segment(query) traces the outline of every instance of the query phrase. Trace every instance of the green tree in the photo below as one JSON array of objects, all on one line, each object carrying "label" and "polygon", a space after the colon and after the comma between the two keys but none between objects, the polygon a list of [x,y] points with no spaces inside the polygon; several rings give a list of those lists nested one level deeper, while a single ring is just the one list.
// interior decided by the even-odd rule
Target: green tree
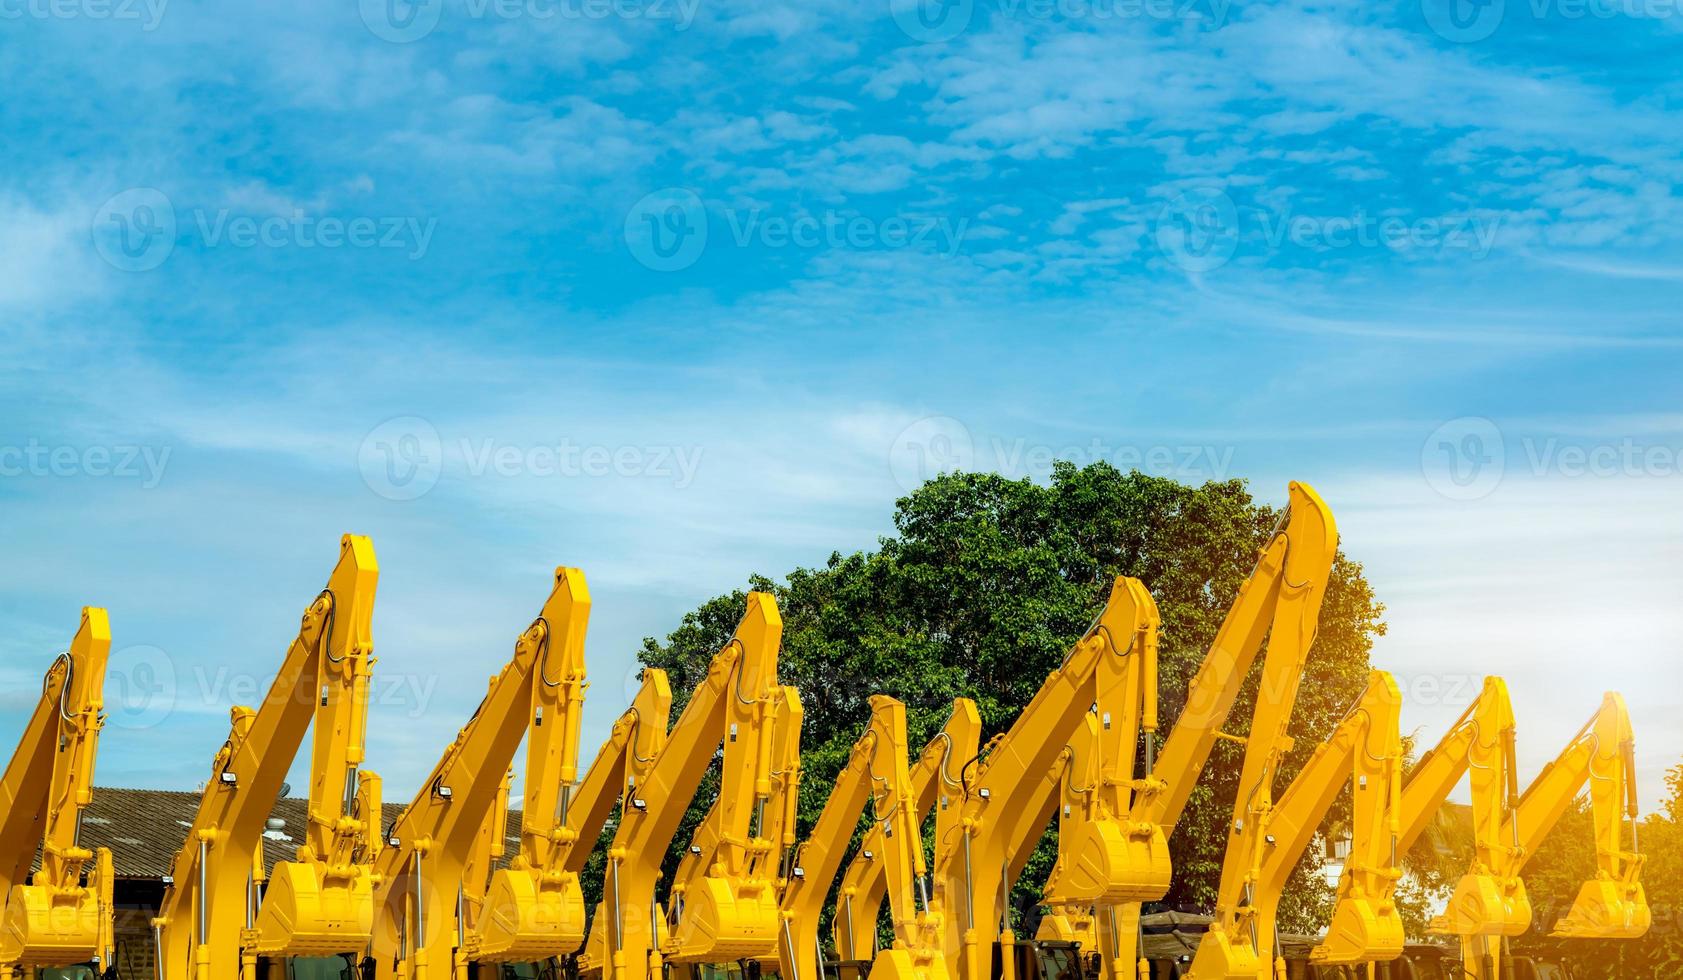
[{"label": "green tree", "polygon": [[[749,587],[775,593],[785,624],[779,675],[799,688],[805,709],[800,833],[809,830],[868,715],[867,696],[883,692],[906,702],[912,744],[919,747],[945,723],[953,696],[975,698],[988,733],[1004,731],[1096,616],[1116,575],[1139,576],[1151,590],[1162,612],[1161,677],[1163,724],[1171,725],[1183,706],[1188,685],[1278,514],[1253,500],[1241,480],[1192,486],[1098,464],[1082,468],[1059,463],[1048,486],[986,474],[957,474],[934,479],[897,503],[893,533],[871,551],[832,555],[822,568],[795,568],[782,583],[754,576]],[[1292,727],[1297,740],[1283,773],[1282,788],[1364,688],[1371,644],[1383,632],[1382,609],[1356,563],[1338,557]],[[1214,901],[1241,753],[1235,745],[1220,743],[1172,842],[1177,877],[1168,901],[1208,909]],[[665,641],[645,640],[640,659],[670,672],[677,711],[741,616],[745,594],[737,591],[702,604]],[[1308,928],[1329,895],[1312,852],[1282,910],[1285,928]],[[1054,834],[1047,835],[1016,886],[1012,904],[1021,912],[1034,907],[1055,854]],[[670,869],[710,798],[704,786],[668,856]],[[1233,712],[1228,732],[1245,735],[1255,695],[1255,677]]]}]

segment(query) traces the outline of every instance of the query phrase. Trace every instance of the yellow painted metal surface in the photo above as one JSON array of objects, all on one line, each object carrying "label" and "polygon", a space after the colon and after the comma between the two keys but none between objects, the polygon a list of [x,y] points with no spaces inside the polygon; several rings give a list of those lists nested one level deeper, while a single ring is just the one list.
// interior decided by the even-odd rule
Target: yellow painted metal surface
[{"label": "yellow painted metal surface", "polygon": [[[562,777],[576,766],[579,712],[584,692],[584,644],[592,599],[579,569],[557,568],[552,590],[536,620],[520,635],[510,660],[490,683],[486,698],[449,746],[393,828],[375,866],[374,925],[369,952],[380,980],[443,980],[464,973],[471,961],[559,954],[576,947],[584,935],[584,909],[576,872],[565,867],[565,824],[554,811],[563,802]],[[486,827],[504,796],[508,769],[522,741],[529,741],[521,858],[487,880],[491,842],[484,835],[503,831]]]},{"label": "yellow painted metal surface", "polygon": [[[0,979],[37,967],[68,966],[90,960],[109,965],[113,956],[110,853],[82,848],[77,838],[82,810],[91,802],[98,741],[103,722],[103,684],[112,639],[106,609],[86,606],[70,649],[55,660],[43,681],[41,696],[20,743],[0,780],[0,894],[6,902],[0,924]],[[26,884],[23,879],[39,846],[42,865]]]},{"label": "yellow painted metal surface", "polygon": [[1345,786],[1353,786],[1352,843],[1347,862],[1353,885],[1340,894],[1326,937],[1311,953],[1311,961],[1327,965],[1390,959],[1400,954],[1404,943],[1403,925],[1389,891],[1398,877],[1396,816],[1400,805],[1402,745],[1399,730],[1401,695],[1392,676],[1382,671],[1372,671],[1365,691],[1275,804],[1264,785],[1257,794],[1260,801],[1236,808],[1225,868],[1241,870],[1238,885],[1224,877],[1222,894],[1235,894],[1238,900],[1219,906],[1216,919],[1198,949],[1188,976],[1194,980],[1242,976],[1265,980],[1278,970],[1276,912],[1287,880]]},{"label": "yellow painted metal surface", "polygon": [[[1552,929],[1553,936],[1571,938],[1638,939],[1651,929],[1652,915],[1641,880],[1643,858],[1634,845],[1638,815],[1634,765],[1634,737],[1623,697],[1609,691],[1597,711],[1554,761],[1545,766],[1507,815],[1496,839],[1505,845],[1490,854],[1492,876],[1499,882],[1518,882],[1523,868],[1587,784],[1593,812],[1597,869],[1596,876],[1581,887],[1570,910]],[[1458,889],[1446,914],[1433,921],[1432,930],[1461,938],[1464,965],[1470,980],[1499,980],[1507,955],[1506,938],[1523,933],[1530,925],[1529,904],[1521,917],[1517,905],[1525,899],[1522,883],[1514,891]],[[1631,825],[1632,845],[1626,850],[1624,832],[1626,821]]]},{"label": "yellow painted metal surface", "polygon": [[[359,771],[365,732],[369,672],[373,664],[372,612],[379,571],[372,544],[366,536],[344,535],[338,562],[325,588],[310,605],[264,700],[257,708],[231,708],[231,734],[216,756],[193,823],[172,865],[172,879],[155,922],[161,980],[228,980],[255,977],[259,956],[314,955],[330,944],[336,952],[358,953],[367,946],[367,883],[378,842],[377,777]],[[280,864],[269,894],[276,901],[265,916],[254,890],[261,882],[261,836],[286,774],[313,723],[315,727],[308,826],[296,861]]]}]

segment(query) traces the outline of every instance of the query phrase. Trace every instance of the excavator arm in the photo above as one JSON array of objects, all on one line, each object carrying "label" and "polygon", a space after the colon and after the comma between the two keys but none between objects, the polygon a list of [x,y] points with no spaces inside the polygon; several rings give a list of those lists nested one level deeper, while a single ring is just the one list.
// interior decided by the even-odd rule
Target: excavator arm
[{"label": "excavator arm", "polygon": [[359,616],[349,648],[325,644],[318,653],[307,830],[294,861],[276,863],[260,893],[255,890],[264,880],[260,861],[253,861],[253,901],[259,902],[255,922],[241,936],[242,977],[256,980],[259,959],[361,952],[367,944],[372,920],[372,865],[381,840],[379,775],[359,770],[365,754],[369,684],[373,664],[371,630],[372,602],[341,610],[336,600],[325,612],[324,633],[331,635],[338,615]]},{"label": "excavator arm", "polygon": [[[1229,844],[1216,920],[1201,942],[1189,973],[1190,980],[1266,980],[1284,977],[1284,961],[1277,959],[1276,913],[1286,882],[1346,784],[1353,784],[1352,849],[1346,862],[1352,885],[1340,895],[1326,939],[1310,954],[1313,962],[1326,965],[1394,959],[1405,944],[1402,923],[1390,894],[1396,880],[1401,754],[1399,727],[1401,696],[1393,677],[1382,671],[1372,671],[1365,691],[1274,806],[1238,806]],[[1243,873],[1238,883],[1226,876],[1235,867]]]},{"label": "excavator arm", "polygon": [[[1318,625],[1318,618],[1338,548],[1338,533],[1332,512],[1311,486],[1294,481],[1288,485],[1288,504],[1261,549],[1252,571],[1239,590],[1187,692],[1185,703],[1172,731],[1154,758],[1151,753],[1153,712],[1140,717],[1145,734],[1147,776],[1135,782],[1125,818],[1135,824],[1155,824],[1166,839],[1172,835],[1216,743],[1227,738],[1247,745],[1239,799],[1260,802],[1259,789],[1271,780],[1279,758],[1292,744],[1285,731]],[[1126,901],[1098,914],[1094,926],[1103,961],[1112,979],[1126,976],[1123,964],[1136,963],[1138,971],[1147,969],[1139,947],[1140,901]],[[1222,731],[1259,655],[1263,658],[1256,704],[1248,736],[1239,739]],[[1166,886],[1144,900],[1160,899],[1166,892]]]},{"label": "excavator arm", "polygon": [[[1634,738],[1625,702],[1619,694],[1608,692],[1596,714],[1524,792],[1503,823],[1499,839],[1512,844],[1492,854],[1493,872],[1499,879],[1516,879],[1587,784],[1594,821],[1597,875],[1582,886],[1566,916],[1556,924],[1550,935],[1571,938],[1632,939],[1645,935],[1653,922],[1640,877],[1643,860],[1637,843],[1637,794],[1634,775]],[[1433,921],[1432,930],[1461,936],[1465,969],[1472,980],[1498,980],[1506,957],[1504,938],[1524,931],[1530,922],[1492,925],[1492,913],[1477,902],[1452,903],[1447,914]],[[1631,850],[1624,849],[1623,828],[1628,819],[1631,832]]]},{"label": "excavator arm", "polygon": [[[768,845],[752,852],[748,874],[773,881],[775,893],[781,895],[789,872],[784,859],[792,855],[801,768],[799,742],[805,713],[796,687],[783,685],[774,708],[771,770],[772,794],[766,806],[759,836]],[[717,799],[697,827],[674,874],[668,897],[669,924],[675,926],[683,911],[687,894],[707,887],[704,880],[712,873],[720,857],[721,838],[726,829],[718,816]],[[668,962],[668,973],[679,980],[692,980],[698,975],[697,963]]]},{"label": "excavator arm", "polygon": [[[977,756],[980,745],[981,721],[974,701],[957,697],[946,725],[928,742],[911,772],[914,824],[921,828],[933,809],[936,814],[936,848],[943,841],[955,839],[963,786],[957,771]],[[848,961],[871,960],[876,948],[878,915],[889,884],[883,859],[886,842],[882,825],[873,824],[844,872],[837,893],[837,910],[832,922],[832,938],[839,955]]]},{"label": "excavator arm", "polygon": [[[579,569],[559,568],[543,610],[516,642],[514,654],[490,686],[488,694],[391,829],[377,863],[371,953],[379,980],[444,980],[461,967],[470,950],[464,912],[467,901],[467,869],[489,813],[496,807],[511,760],[528,732],[550,727],[561,741],[577,737],[577,722],[570,719],[583,695],[583,646],[590,606],[589,590]],[[555,954],[576,946],[583,934],[584,910],[575,875],[570,891],[563,875],[547,881],[527,876],[524,889],[497,873],[479,910],[477,940],[490,936],[512,943],[553,940]],[[528,755],[527,793],[543,800],[548,789],[531,784],[560,778],[547,768],[553,758],[566,758],[566,746],[551,744],[547,730]],[[531,815],[534,834],[523,833],[523,845],[545,855],[551,815],[541,810]]]},{"label": "excavator arm", "polygon": [[[91,801],[98,739],[103,723],[103,687],[111,640],[106,609],[86,606],[69,651],[58,656],[45,676],[40,699],[16,751],[0,779],[0,894],[6,897],[0,936],[0,979],[34,967],[65,967],[91,960],[109,967],[112,960],[111,862],[108,850],[95,853],[79,845],[82,811]],[[41,869],[23,883],[38,848],[41,856]]]},{"label": "excavator arm", "polygon": [[[361,535],[344,535],[338,562],[326,587],[304,613],[301,627],[260,707],[231,709],[232,733],[216,756],[193,823],[175,860],[155,926],[160,980],[230,980],[250,968],[255,952],[359,951],[368,943],[367,867],[350,868],[349,852],[369,849],[357,843],[361,829],[376,819],[371,813],[347,813],[358,778],[368,670],[373,649],[371,623],[378,567],[371,541]],[[257,914],[261,834],[311,722],[318,723],[312,769],[311,823],[296,864],[281,863],[261,905],[271,914],[263,919]],[[276,921],[282,908],[291,910],[291,922]]]},{"label": "excavator arm", "polygon": [[[585,937],[586,911],[578,874],[565,868],[566,853],[578,836],[569,826],[580,752],[579,744],[585,689],[584,627],[590,600],[581,571],[565,568],[557,572],[557,594],[564,590],[569,599],[553,597],[539,621],[545,625],[546,648],[531,685],[520,851],[507,868],[494,871],[482,899],[482,914],[471,929],[464,923],[464,959],[477,962],[514,962],[546,959],[575,951]],[[504,831],[500,820],[494,831],[499,842]],[[563,625],[553,615],[567,617]]]},{"label": "excavator arm", "polygon": [[[682,963],[768,957],[774,953],[778,918],[774,879],[750,869],[773,846],[759,834],[771,795],[773,723],[781,689],[775,673],[783,623],[770,594],[750,592],[747,611],[734,636],[713,659],[707,675],[694,692],[638,791],[631,796],[609,852],[603,906],[593,923],[590,951],[579,964],[586,972],[605,972],[615,980],[644,980],[658,976],[665,958]],[[720,792],[711,819],[719,825],[717,855],[709,872],[687,892],[670,938],[662,939],[663,921],[655,896],[662,859],[712,756],[723,745]]]},{"label": "excavator arm", "polygon": [[820,966],[819,919],[854,829],[869,803],[873,833],[879,832],[878,846],[894,922],[894,946],[877,953],[870,974],[877,980],[943,980],[948,974],[939,945],[944,931],[916,906],[916,891],[928,874],[907,758],[905,705],[890,697],[877,694],[870,699],[872,714],[866,732],[858,739],[808,839],[801,845],[782,903],[783,927],[779,944],[780,967],[785,980],[819,980],[825,975]]},{"label": "excavator arm", "polygon": [[[992,935],[1012,944],[1002,898],[1035,840],[1043,834],[1052,817],[1053,795],[1030,807],[1024,801],[1037,790],[1090,707],[1104,695],[1131,689],[1116,676],[1141,667],[1149,650],[1155,650],[1159,616],[1151,596],[1139,580],[1119,576],[1100,616],[1058,669],[1053,671],[1007,732],[993,742],[986,762],[973,777],[966,771],[962,813],[954,836],[937,855],[934,905],[946,924],[949,971],[966,980],[987,980],[991,973]],[[1138,822],[1120,825],[1108,819],[1103,827],[1091,827],[1081,849],[1079,886],[1084,900],[1114,902],[1161,894],[1168,886],[1169,862],[1166,844],[1157,825]],[[1121,706],[1099,702],[1099,713],[1123,711]]]},{"label": "excavator arm", "polygon": [[647,774],[666,744],[672,698],[667,672],[654,668],[645,668],[631,706],[617,720],[572,797],[567,832],[558,848],[561,867],[575,875],[582,872],[616,804],[636,806],[636,790],[647,781]]},{"label": "excavator arm", "polygon": [[[1507,687],[1502,678],[1488,677],[1479,695],[1438,743],[1419,760],[1404,782],[1398,826],[1398,852],[1407,854],[1430,825],[1464,775],[1469,777],[1472,801],[1475,853],[1471,868],[1458,882],[1449,907],[1464,909],[1482,924],[1480,928],[1490,935],[1514,935],[1528,928],[1532,911],[1520,878],[1497,874],[1512,846],[1499,837],[1506,816],[1518,803],[1517,771],[1515,763],[1516,723]],[[1348,868],[1338,883],[1341,898],[1356,886]]]}]

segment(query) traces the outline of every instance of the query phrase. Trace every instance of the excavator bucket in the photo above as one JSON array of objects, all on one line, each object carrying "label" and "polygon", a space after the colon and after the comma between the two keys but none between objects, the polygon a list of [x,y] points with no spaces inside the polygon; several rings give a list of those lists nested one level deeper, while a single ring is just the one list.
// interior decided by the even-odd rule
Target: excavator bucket
[{"label": "excavator bucket", "polygon": [[1377,901],[1371,899],[1347,897],[1337,904],[1333,920],[1322,943],[1312,950],[1311,962],[1324,965],[1351,964],[1372,961],[1389,961],[1401,955],[1405,944],[1405,931],[1395,903],[1389,900]]},{"label": "excavator bucket", "polygon": [[367,875],[348,876],[326,886],[314,867],[299,862],[276,862],[264,893],[258,929],[266,935],[285,935],[285,951],[292,956],[327,956],[365,945],[373,927],[373,882]]},{"label": "excavator bucket", "polygon": [[1601,939],[1635,939],[1644,936],[1652,926],[1652,914],[1641,884],[1628,886],[1616,881],[1602,879],[1586,882],[1581,888],[1568,914],[1558,922],[1551,935],[1555,937]]},{"label": "excavator bucket", "polygon": [[1444,914],[1433,919],[1429,929],[1430,933],[1469,936],[1518,936],[1528,931],[1532,921],[1532,909],[1524,883],[1517,877],[1505,878],[1490,874],[1467,874],[1460,880]]},{"label": "excavator bucket", "polygon": [[1168,892],[1172,870],[1166,837],[1161,827],[1153,823],[1132,824],[1116,820],[1093,820],[1081,826],[1079,841],[1066,852],[1069,858],[1062,882],[1070,903],[1110,905],[1139,901],[1155,901]]},{"label": "excavator bucket", "polygon": [[7,915],[0,944],[19,951],[16,961],[19,965],[62,965],[78,961],[97,948],[102,912],[96,892],[92,889],[77,888],[60,891],[43,886],[14,886],[7,905]]},{"label": "excavator bucket", "polygon": [[695,882],[685,899],[684,914],[673,936],[678,957],[708,957],[719,962],[753,958],[773,959],[781,920],[777,898],[769,882],[745,882],[736,889],[728,879],[708,875]]},{"label": "excavator bucket", "polygon": [[1236,944],[1221,930],[1213,929],[1207,933],[1199,944],[1188,976],[1194,976],[1211,980],[1256,980],[1263,975],[1253,944]]},{"label": "excavator bucket", "polygon": [[504,868],[494,872],[486,893],[481,930],[485,947],[497,949],[497,959],[510,962],[542,960],[554,955],[554,949],[575,949],[586,934],[585,905],[577,875],[557,876],[559,880],[540,887],[537,878],[529,873],[516,873]]}]

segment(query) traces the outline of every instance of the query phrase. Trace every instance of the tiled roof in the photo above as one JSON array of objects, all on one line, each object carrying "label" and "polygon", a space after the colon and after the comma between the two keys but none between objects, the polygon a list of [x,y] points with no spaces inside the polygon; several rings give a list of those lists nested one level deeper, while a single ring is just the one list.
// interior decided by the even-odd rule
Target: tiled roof
[{"label": "tiled roof", "polygon": [[[200,793],[190,792],[112,788],[96,788],[91,805],[84,811],[81,842],[86,848],[110,847],[118,879],[160,879],[167,875],[176,853],[183,845],[199,804]],[[264,834],[265,867],[270,867],[278,860],[293,860],[307,822],[307,800],[285,797],[277,802],[271,816],[285,821],[283,830]],[[510,855],[518,849],[520,811],[510,810],[507,828]],[[383,808],[384,826],[388,826],[404,811],[404,804],[387,803]]]}]

